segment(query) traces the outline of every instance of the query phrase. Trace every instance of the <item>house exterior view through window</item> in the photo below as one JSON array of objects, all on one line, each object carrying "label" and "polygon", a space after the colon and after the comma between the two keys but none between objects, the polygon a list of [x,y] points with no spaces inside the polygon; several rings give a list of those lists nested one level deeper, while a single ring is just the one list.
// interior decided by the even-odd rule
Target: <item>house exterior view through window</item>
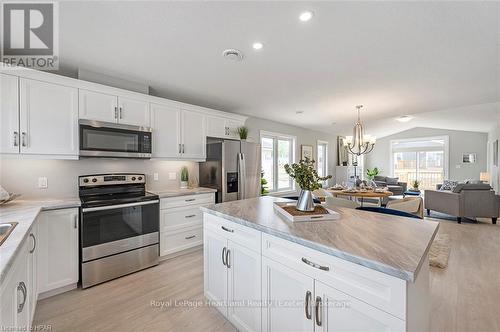
[{"label": "house exterior view through window", "polygon": [[[327,176],[328,174],[328,143],[324,141],[318,141],[317,144],[317,156],[316,163],[318,175],[321,177]],[[324,185],[326,185],[328,181],[324,181]]]},{"label": "house exterior view through window", "polygon": [[435,138],[424,138],[400,140],[391,142],[393,175],[403,182],[407,182],[410,188],[413,181],[418,180],[420,189],[435,189],[437,184],[443,183],[443,181],[447,176],[448,169],[447,165],[448,153],[448,141],[447,137],[437,137]]},{"label": "house exterior view through window", "polygon": [[268,188],[270,192],[275,192],[292,190],[294,186],[292,180],[285,171],[284,166],[286,164],[290,164],[294,162],[295,141],[295,137],[280,134],[265,132],[261,132],[261,144],[262,154],[261,159],[264,176],[268,183]]}]

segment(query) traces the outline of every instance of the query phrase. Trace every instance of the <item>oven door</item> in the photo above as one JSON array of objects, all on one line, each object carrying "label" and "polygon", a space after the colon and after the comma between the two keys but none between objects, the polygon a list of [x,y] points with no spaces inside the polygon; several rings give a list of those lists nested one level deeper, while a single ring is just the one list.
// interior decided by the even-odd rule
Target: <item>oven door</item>
[{"label": "oven door", "polygon": [[108,206],[104,206],[87,208],[82,208],[81,229],[82,261],[85,262],[91,260],[150,245],[159,243],[159,200],[153,200],[140,202]]},{"label": "oven door", "polygon": [[79,124],[80,144],[80,155],[90,157],[110,157],[133,158],[151,158],[151,129],[143,127],[125,125],[84,120],[80,120]]}]

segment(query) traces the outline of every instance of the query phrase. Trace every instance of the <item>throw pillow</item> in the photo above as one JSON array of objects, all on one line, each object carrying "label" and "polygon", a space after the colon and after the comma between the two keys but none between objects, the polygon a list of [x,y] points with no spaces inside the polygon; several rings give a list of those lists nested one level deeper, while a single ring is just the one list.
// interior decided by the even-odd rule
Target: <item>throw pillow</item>
[{"label": "throw pillow", "polygon": [[397,185],[398,183],[399,178],[395,178],[387,177],[386,180],[387,185]]},{"label": "throw pillow", "polygon": [[457,187],[458,181],[446,180],[444,180],[442,185],[440,189],[441,190],[453,190],[453,189],[456,185]]}]

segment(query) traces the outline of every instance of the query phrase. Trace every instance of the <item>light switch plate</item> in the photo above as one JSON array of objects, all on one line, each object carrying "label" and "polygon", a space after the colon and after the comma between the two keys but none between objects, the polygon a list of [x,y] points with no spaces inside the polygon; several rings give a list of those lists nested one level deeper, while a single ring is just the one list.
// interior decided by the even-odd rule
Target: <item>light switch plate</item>
[{"label": "light switch plate", "polygon": [[48,187],[48,181],[47,177],[39,177],[38,180],[38,188],[41,189],[47,189]]},{"label": "light switch plate", "polygon": [[158,173],[154,173],[153,176],[154,176],[154,180],[157,181],[159,180],[159,174]]},{"label": "light switch plate", "polygon": [[169,172],[169,180],[176,180],[176,173],[174,172]]}]

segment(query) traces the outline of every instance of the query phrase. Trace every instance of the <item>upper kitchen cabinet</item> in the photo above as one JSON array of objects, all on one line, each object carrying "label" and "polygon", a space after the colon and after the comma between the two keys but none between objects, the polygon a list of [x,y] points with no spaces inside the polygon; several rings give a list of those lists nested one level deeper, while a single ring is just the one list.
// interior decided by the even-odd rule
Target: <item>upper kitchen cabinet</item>
[{"label": "upper kitchen cabinet", "polygon": [[190,159],[206,159],[206,142],[205,115],[194,111],[182,110],[181,115],[181,121],[182,147],[181,149],[183,158]]},{"label": "upper kitchen cabinet", "polygon": [[239,139],[239,135],[237,131],[238,127],[244,126],[244,120],[231,119],[223,117],[213,116],[207,116],[207,136],[211,137],[233,139]]},{"label": "upper kitchen cabinet", "polygon": [[20,96],[19,139],[18,143],[22,154],[49,155],[73,157],[78,157],[78,89],[70,87],[35,80],[20,78]]},{"label": "upper kitchen cabinet", "polygon": [[82,119],[119,123],[123,124],[150,127],[150,116],[149,101],[127,97],[118,96],[111,94],[79,89],[79,118]]},{"label": "upper kitchen cabinet", "polygon": [[181,123],[180,125],[181,117],[181,111],[179,107],[167,105],[151,104],[151,123],[153,139],[152,154],[152,158],[179,158],[181,153]]},{"label": "upper kitchen cabinet", "polygon": [[4,74],[0,74],[0,107],[1,111],[0,116],[0,126],[1,130],[0,135],[0,153],[11,153],[18,154],[20,150],[19,143],[20,136],[19,129],[19,108],[18,97],[19,93],[18,88],[18,77]]}]

